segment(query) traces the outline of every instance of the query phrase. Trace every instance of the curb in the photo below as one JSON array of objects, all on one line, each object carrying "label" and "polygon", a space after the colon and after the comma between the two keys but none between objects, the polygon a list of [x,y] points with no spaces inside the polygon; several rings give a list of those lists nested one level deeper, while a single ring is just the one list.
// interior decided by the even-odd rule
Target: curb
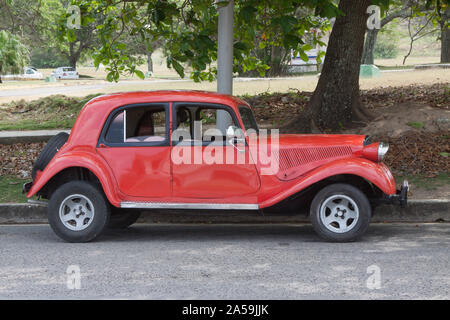
[{"label": "curb", "polygon": [[[254,223],[299,223],[310,222],[306,214],[299,214],[279,215],[275,213],[266,214],[255,211],[232,211],[226,210],[218,212],[213,212],[205,210],[168,210],[166,211],[157,210],[153,211],[145,211],[138,222],[143,223]],[[385,205],[377,207],[372,218],[372,222],[384,223],[399,222],[417,223],[432,222],[450,222],[450,199],[431,199],[429,200],[409,200],[407,208],[400,208],[399,206]],[[0,204],[0,224],[38,224],[47,223],[47,207],[35,204]]]},{"label": "curb", "polygon": [[433,69],[446,69],[450,68],[450,64],[448,63],[441,63],[439,64],[430,64],[416,65],[415,64],[414,69],[418,70]]},{"label": "curb", "polygon": [[70,130],[59,129],[61,130],[44,130],[22,131],[0,131],[0,144],[8,145],[18,143],[28,143],[43,142],[47,141],[55,135],[61,132],[66,132],[70,134]]}]

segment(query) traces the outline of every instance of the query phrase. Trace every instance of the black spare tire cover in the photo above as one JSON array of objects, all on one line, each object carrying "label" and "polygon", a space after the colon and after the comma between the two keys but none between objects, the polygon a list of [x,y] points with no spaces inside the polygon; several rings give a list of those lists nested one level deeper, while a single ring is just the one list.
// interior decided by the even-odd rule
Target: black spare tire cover
[{"label": "black spare tire cover", "polygon": [[33,166],[32,171],[32,177],[34,181],[36,174],[38,170],[43,171],[54,156],[59,150],[67,141],[69,136],[66,132],[61,132],[56,135],[52,137],[44,147],[38,156]]}]

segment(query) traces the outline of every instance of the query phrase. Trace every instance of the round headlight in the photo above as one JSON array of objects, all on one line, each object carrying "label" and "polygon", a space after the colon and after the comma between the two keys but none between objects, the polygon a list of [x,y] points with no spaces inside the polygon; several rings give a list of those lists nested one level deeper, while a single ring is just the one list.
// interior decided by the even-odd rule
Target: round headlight
[{"label": "round headlight", "polygon": [[389,149],[389,144],[387,143],[380,142],[378,148],[378,161],[381,162],[384,158]]}]

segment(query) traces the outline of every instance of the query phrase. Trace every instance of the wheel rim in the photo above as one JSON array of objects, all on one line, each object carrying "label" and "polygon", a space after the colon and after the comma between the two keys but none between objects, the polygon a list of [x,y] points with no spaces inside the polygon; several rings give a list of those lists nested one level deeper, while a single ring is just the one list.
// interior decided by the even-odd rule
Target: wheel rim
[{"label": "wheel rim", "polygon": [[61,221],[65,227],[71,230],[76,231],[80,231],[86,229],[92,223],[94,216],[94,207],[92,203],[88,198],[83,195],[78,194],[74,194],[67,197],[63,200],[60,206],[59,211],[59,216]]},{"label": "wheel rim", "polygon": [[320,217],[321,221],[326,228],[331,231],[337,233],[344,233],[349,231],[354,228],[357,223],[359,216],[359,210],[357,205],[355,201],[351,198],[347,196],[343,195],[333,195],[324,200],[320,208]]}]

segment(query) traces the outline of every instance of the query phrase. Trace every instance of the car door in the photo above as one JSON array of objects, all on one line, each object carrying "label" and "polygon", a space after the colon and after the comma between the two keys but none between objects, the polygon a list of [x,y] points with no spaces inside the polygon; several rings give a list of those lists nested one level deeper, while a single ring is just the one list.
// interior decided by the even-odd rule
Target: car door
[{"label": "car door", "polygon": [[221,133],[217,126],[217,111],[228,112],[234,124],[238,127],[238,121],[232,109],[228,106],[214,104],[177,102],[172,105],[172,112],[173,118],[172,151],[173,196],[202,199],[210,198],[223,199],[253,194],[257,192],[260,187],[260,179],[256,168],[251,158],[248,147],[244,141],[239,147],[227,141],[225,133]]},{"label": "car door", "polygon": [[107,161],[113,172],[119,188],[122,193],[129,196],[159,199],[165,197],[170,197],[171,191],[170,154],[169,129],[169,103],[155,103],[153,104],[146,104],[132,105],[119,108],[112,112],[106,123],[99,140],[97,151]]}]

